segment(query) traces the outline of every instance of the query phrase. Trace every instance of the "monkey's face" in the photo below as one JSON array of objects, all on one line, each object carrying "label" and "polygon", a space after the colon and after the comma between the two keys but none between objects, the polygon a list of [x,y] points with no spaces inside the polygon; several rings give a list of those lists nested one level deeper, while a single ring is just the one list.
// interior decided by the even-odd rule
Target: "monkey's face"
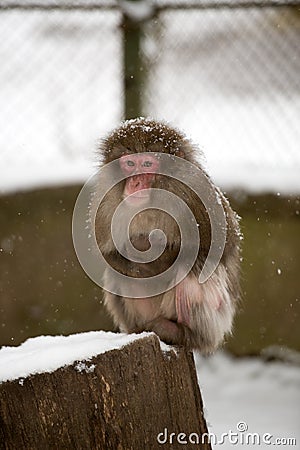
[{"label": "monkey's face", "polygon": [[123,193],[123,197],[129,205],[138,206],[145,204],[149,201],[151,194],[150,188],[151,188],[157,172],[159,168],[159,162],[156,157],[150,154],[148,155],[144,153],[142,154],[133,154],[125,155],[120,158],[120,167],[124,175],[127,176]]}]

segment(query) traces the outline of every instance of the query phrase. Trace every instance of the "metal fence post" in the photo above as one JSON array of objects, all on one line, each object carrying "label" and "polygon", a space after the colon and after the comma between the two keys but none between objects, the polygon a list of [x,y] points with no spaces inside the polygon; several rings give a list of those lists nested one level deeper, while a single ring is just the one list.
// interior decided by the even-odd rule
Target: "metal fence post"
[{"label": "metal fence post", "polygon": [[[130,17],[126,10],[123,10],[123,21],[122,25],[123,31],[123,41],[124,85],[124,114],[126,119],[137,117],[142,115],[142,96],[144,73],[143,63],[140,49],[143,23]],[[131,0],[131,3],[137,3],[141,0]]]}]

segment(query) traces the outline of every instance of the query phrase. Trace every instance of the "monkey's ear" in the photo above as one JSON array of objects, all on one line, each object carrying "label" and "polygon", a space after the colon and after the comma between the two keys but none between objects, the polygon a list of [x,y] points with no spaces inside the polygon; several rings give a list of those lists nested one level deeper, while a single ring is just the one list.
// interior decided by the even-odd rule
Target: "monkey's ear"
[{"label": "monkey's ear", "polygon": [[176,156],[190,160],[192,160],[194,157],[196,151],[198,151],[199,150],[195,147],[194,147],[192,143],[186,139],[185,139],[181,141],[175,152],[175,154]]},{"label": "monkey's ear", "polygon": [[175,156],[183,158],[185,157],[185,153],[183,149],[176,149],[174,155],[175,153]]},{"label": "monkey's ear", "polygon": [[120,156],[127,154],[132,152],[127,148],[121,144],[119,143],[113,147],[112,152],[115,154],[120,154]]},{"label": "monkey's ear", "polygon": [[132,153],[129,149],[122,145],[122,144],[119,143],[111,147],[106,145],[105,150],[106,162],[108,162],[118,159],[122,156],[126,154]]}]

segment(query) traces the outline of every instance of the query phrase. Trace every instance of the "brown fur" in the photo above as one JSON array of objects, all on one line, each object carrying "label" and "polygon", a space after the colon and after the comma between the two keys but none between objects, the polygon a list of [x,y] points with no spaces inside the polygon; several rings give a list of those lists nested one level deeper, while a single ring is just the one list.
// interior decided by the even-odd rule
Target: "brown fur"
[{"label": "brown fur", "polygon": [[[151,187],[167,190],[182,198],[192,211],[199,226],[200,239],[201,245],[196,262],[191,272],[178,287],[156,297],[141,299],[122,298],[105,292],[105,303],[117,326],[122,331],[131,332],[147,330],[156,332],[165,342],[199,349],[205,353],[213,351],[223,340],[225,334],[231,331],[233,317],[239,296],[239,256],[240,234],[237,218],[223,194],[215,187],[221,199],[227,222],[227,238],[224,252],[218,267],[213,275],[202,286],[198,282],[198,277],[209,250],[211,241],[209,217],[203,204],[192,190],[179,181],[157,174]],[[125,182],[121,182],[108,193],[99,207],[96,217],[96,237],[100,249],[109,263],[118,271],[129,276],[146,277],[160,273],[172,264],[176,257],[180,247],[180,235],[178,225],[169,215],[159,210],[149,209],[136,216],[131,223],[130,238],[135,247],[140,250],[146,250],[149,246],[148,236],[153,229],[158,228],[164,231],[167,237],[167,246],[162,255],[152,263],[130,263],[116,252],[110,233],[111,220],[115,210],[122,199]],[[141,118],[125,122],[102,142],[100,148],[100,158],[103,165],[128,153],[153,152],[162,152],[183,158],[197,166],[205,173],[201,165],[197,162],[195,148],[182,133],[161,122]],[[187,295],[190,306],[189,313],[190,319],[188,324],[179,321],[178,317],[180,309],[180,295]],[[221,299],[218,307],[218,299]]]}]

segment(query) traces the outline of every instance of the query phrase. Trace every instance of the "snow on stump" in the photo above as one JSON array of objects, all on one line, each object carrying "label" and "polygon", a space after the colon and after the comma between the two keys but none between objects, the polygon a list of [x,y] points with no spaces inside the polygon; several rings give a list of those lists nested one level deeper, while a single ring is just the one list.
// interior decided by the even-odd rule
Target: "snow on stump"
[{"label": "snow on stump", "polygon": [[0,449],[105,449],[119,450],[124,449],[145,450],[162,448],[171,449],[191,448],[210,449],[207,439],[207,431],[192,353],[166,346],[152,332],[129,336],[115,333],[93,332],[67,336],[43,336],[29,340],[18,347],[4,347],[0,351]]}]

